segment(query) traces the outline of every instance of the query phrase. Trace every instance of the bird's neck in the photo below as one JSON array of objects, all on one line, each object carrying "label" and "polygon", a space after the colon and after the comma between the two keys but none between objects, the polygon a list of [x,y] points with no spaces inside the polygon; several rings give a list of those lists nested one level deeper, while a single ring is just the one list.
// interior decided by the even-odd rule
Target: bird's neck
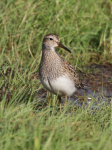
[{"label": "bird's neck", "polygon": [[58,60],[59,61],[61,59],[59,55],[56,51],[54,47],[45,46],[43,43],[42,48],[42,61],[48,61],[52,62]]}]

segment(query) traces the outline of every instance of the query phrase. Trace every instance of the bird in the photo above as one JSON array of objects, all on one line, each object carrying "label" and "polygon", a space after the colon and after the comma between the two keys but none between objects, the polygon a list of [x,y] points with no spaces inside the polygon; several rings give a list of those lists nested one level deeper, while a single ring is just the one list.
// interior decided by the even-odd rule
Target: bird
[{"label": "bird", "polygon": [[61,106],[61,97],[64,96],[65,96],[65,103],[67,103],[67,97],[69,97],[79,89],[84,89],[85,91],[85,87],[84,85],[79,78],[79,76],[74,69],[73,66],[62,58],[60,56],[57,52],[55,48],[57,47],[61,47],[70,53],[72,52],[66,47],[60,43],[60,39],[58,35],[54,34],[48,34],[43,38],[42,47],[42,55],[39,67],[39,77],[42,84],[45,88],[48,91],[58,96],[59,102]]}]

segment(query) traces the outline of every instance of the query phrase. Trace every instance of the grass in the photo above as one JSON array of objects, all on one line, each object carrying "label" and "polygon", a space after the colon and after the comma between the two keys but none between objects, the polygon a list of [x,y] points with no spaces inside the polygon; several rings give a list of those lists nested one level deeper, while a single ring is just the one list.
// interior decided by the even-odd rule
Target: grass
[{"label": "grass", "polygon": [[[69,110],[70,108],[68,106],[63,109],[62,113],[58,112],[56,108],[57,107],[52,108],[48,106],[42,109],[43,110],[38,110],[34,111],[34,103],[29,102],[27,105],[23,104],[23,103],[17,106],[13,106],[7,107],[4,111],[3,108],[3,100],[1,103],[0,109],[2,110],[0,116],[1,125],[0,123],[1,134],[0,132],[1,138],[0,145],[1,149],[37,149],[35,150],[42,149],[75,149],[73,148],[80,149],[93,149],[110,150],[112,145],[111,138],[111,121],[110,123],[111,117],[111,110],[110,106],[105,105],[101,108],[94,110],[90,110],[91,105],[86,109],[81,108],[75,109],[72,105],[71,109],[71,113]],[[37,104],[35,105],[38,105],[38,101]]]},{"label": "grass", "polygon": [[[112,146],[112,138],[111,133],[112,129],[111,124],[112,120],[111,115],[111,105],[104,104],[103,107],[99,107],[91,111],[92,102],[87,108],[77,107],[71,104],[63,108],[62,113],[59,112],[57,104],[50,108],[49,103],[45,108],[44,103],[41,107],[39,101],[36,97],[36,94],[42,87],[38,78],[38,68],[41,57],[41,50],[42,40],[46,33],[57,33],[61,38],[61,42],[69,48],[73,54],[69,54],[62,49],[58,50],[59,54],[65,59],[71,63],[76,68],[80,68],[85,73],[84,66],[93,63],[107,63],[112,64],[112,36],[111,32],[112,28],[111,17],[112,4],[110,0],[104,1],[99,0],[95,2],[93,0],[89,1],[83,0],[77,1],[67,0],[53,1],[55,0],[50,1],[38,0],[40,1],[30,0],[27,1],[23,0],[15,0],[1,1],[0,10],[0,87],[0,149],[9,150],[17,149],[18,150],[24,149],[29,150],[33,149],[35,150],[56,149],[95,150],[110,150]],[[96,101],[93,97],[92,103]]]}]

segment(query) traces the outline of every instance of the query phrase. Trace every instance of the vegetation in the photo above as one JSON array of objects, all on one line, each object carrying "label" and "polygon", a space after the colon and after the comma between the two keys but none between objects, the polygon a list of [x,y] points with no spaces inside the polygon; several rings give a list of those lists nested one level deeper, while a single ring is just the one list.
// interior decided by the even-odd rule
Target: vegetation
[{"label": "vegetation", "polygon": [[54,1],[46,0],[47,1],[41,0],[36,1],[34,0],[7,0],[2,0],[0,7],[0,140],[0,149],[5,150],[46,150],[72,149],[79,150],[110,150],[112,146],[112,137],[111,133],[112,129],[111,125],[112,119],[111,109],[112,109],[110,104],[105,104],[99,103],[97,108],[91,109],[92,104],[96,101],[93,96],[92,103],[87,107],[83,106],[81,107],[77,107],[72,104],[68,103],[66,107],[63,107],[62,112],[60,112],[57,103],[52,107],[48,103],[47,105],[41,102],[41,98],[37,98],[38,92],[42,87],[38,78],[38,68],[41,56],[41,48],[43,37],[48,33],[53,33],[58,34],[61,38],[61,42],[69,48],[73,54],[69,54],[62,49],[58,49],[59,54],[68,61],[75,67],[80,69],[85,72],[84,67],[86,65],[94,63],[107,63],[112,64],[112,4],[111,0],[102,0],[92,1],[80,0],[76,1],[70,0],[58,0]]}]

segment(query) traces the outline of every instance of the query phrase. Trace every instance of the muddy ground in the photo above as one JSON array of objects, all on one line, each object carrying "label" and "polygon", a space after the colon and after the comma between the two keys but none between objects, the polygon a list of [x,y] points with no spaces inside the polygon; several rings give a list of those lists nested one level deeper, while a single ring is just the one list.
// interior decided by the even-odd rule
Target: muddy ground
[{"label": "muddy ground", "polygon": [[[103,65],[93,64],[91,66],[87,66],[86,65],[85,70],[90,70],[86,72],[88,73],[82,72],[77,70],[77,72],[79,75],[82,81],[88,85],[90,87],[87,87],[87,91],[80,89],[69,98],[68,100],[76,102],[77,100],[81,102],[80,105],[82,105],[82,101],[85,101],[85,97],[87,97],[87,100],[90,101],[92,100],[90,99],[97,98],[99,102],[100,101],[105,101],[110,103],[112,96],[112,65],[108,64]],[[37,94],[38,99],[40,96],[42,99],[46,99],[47,93],[45,89],[43,87]],[[63,99],[62,101],[64,101]]]}]

